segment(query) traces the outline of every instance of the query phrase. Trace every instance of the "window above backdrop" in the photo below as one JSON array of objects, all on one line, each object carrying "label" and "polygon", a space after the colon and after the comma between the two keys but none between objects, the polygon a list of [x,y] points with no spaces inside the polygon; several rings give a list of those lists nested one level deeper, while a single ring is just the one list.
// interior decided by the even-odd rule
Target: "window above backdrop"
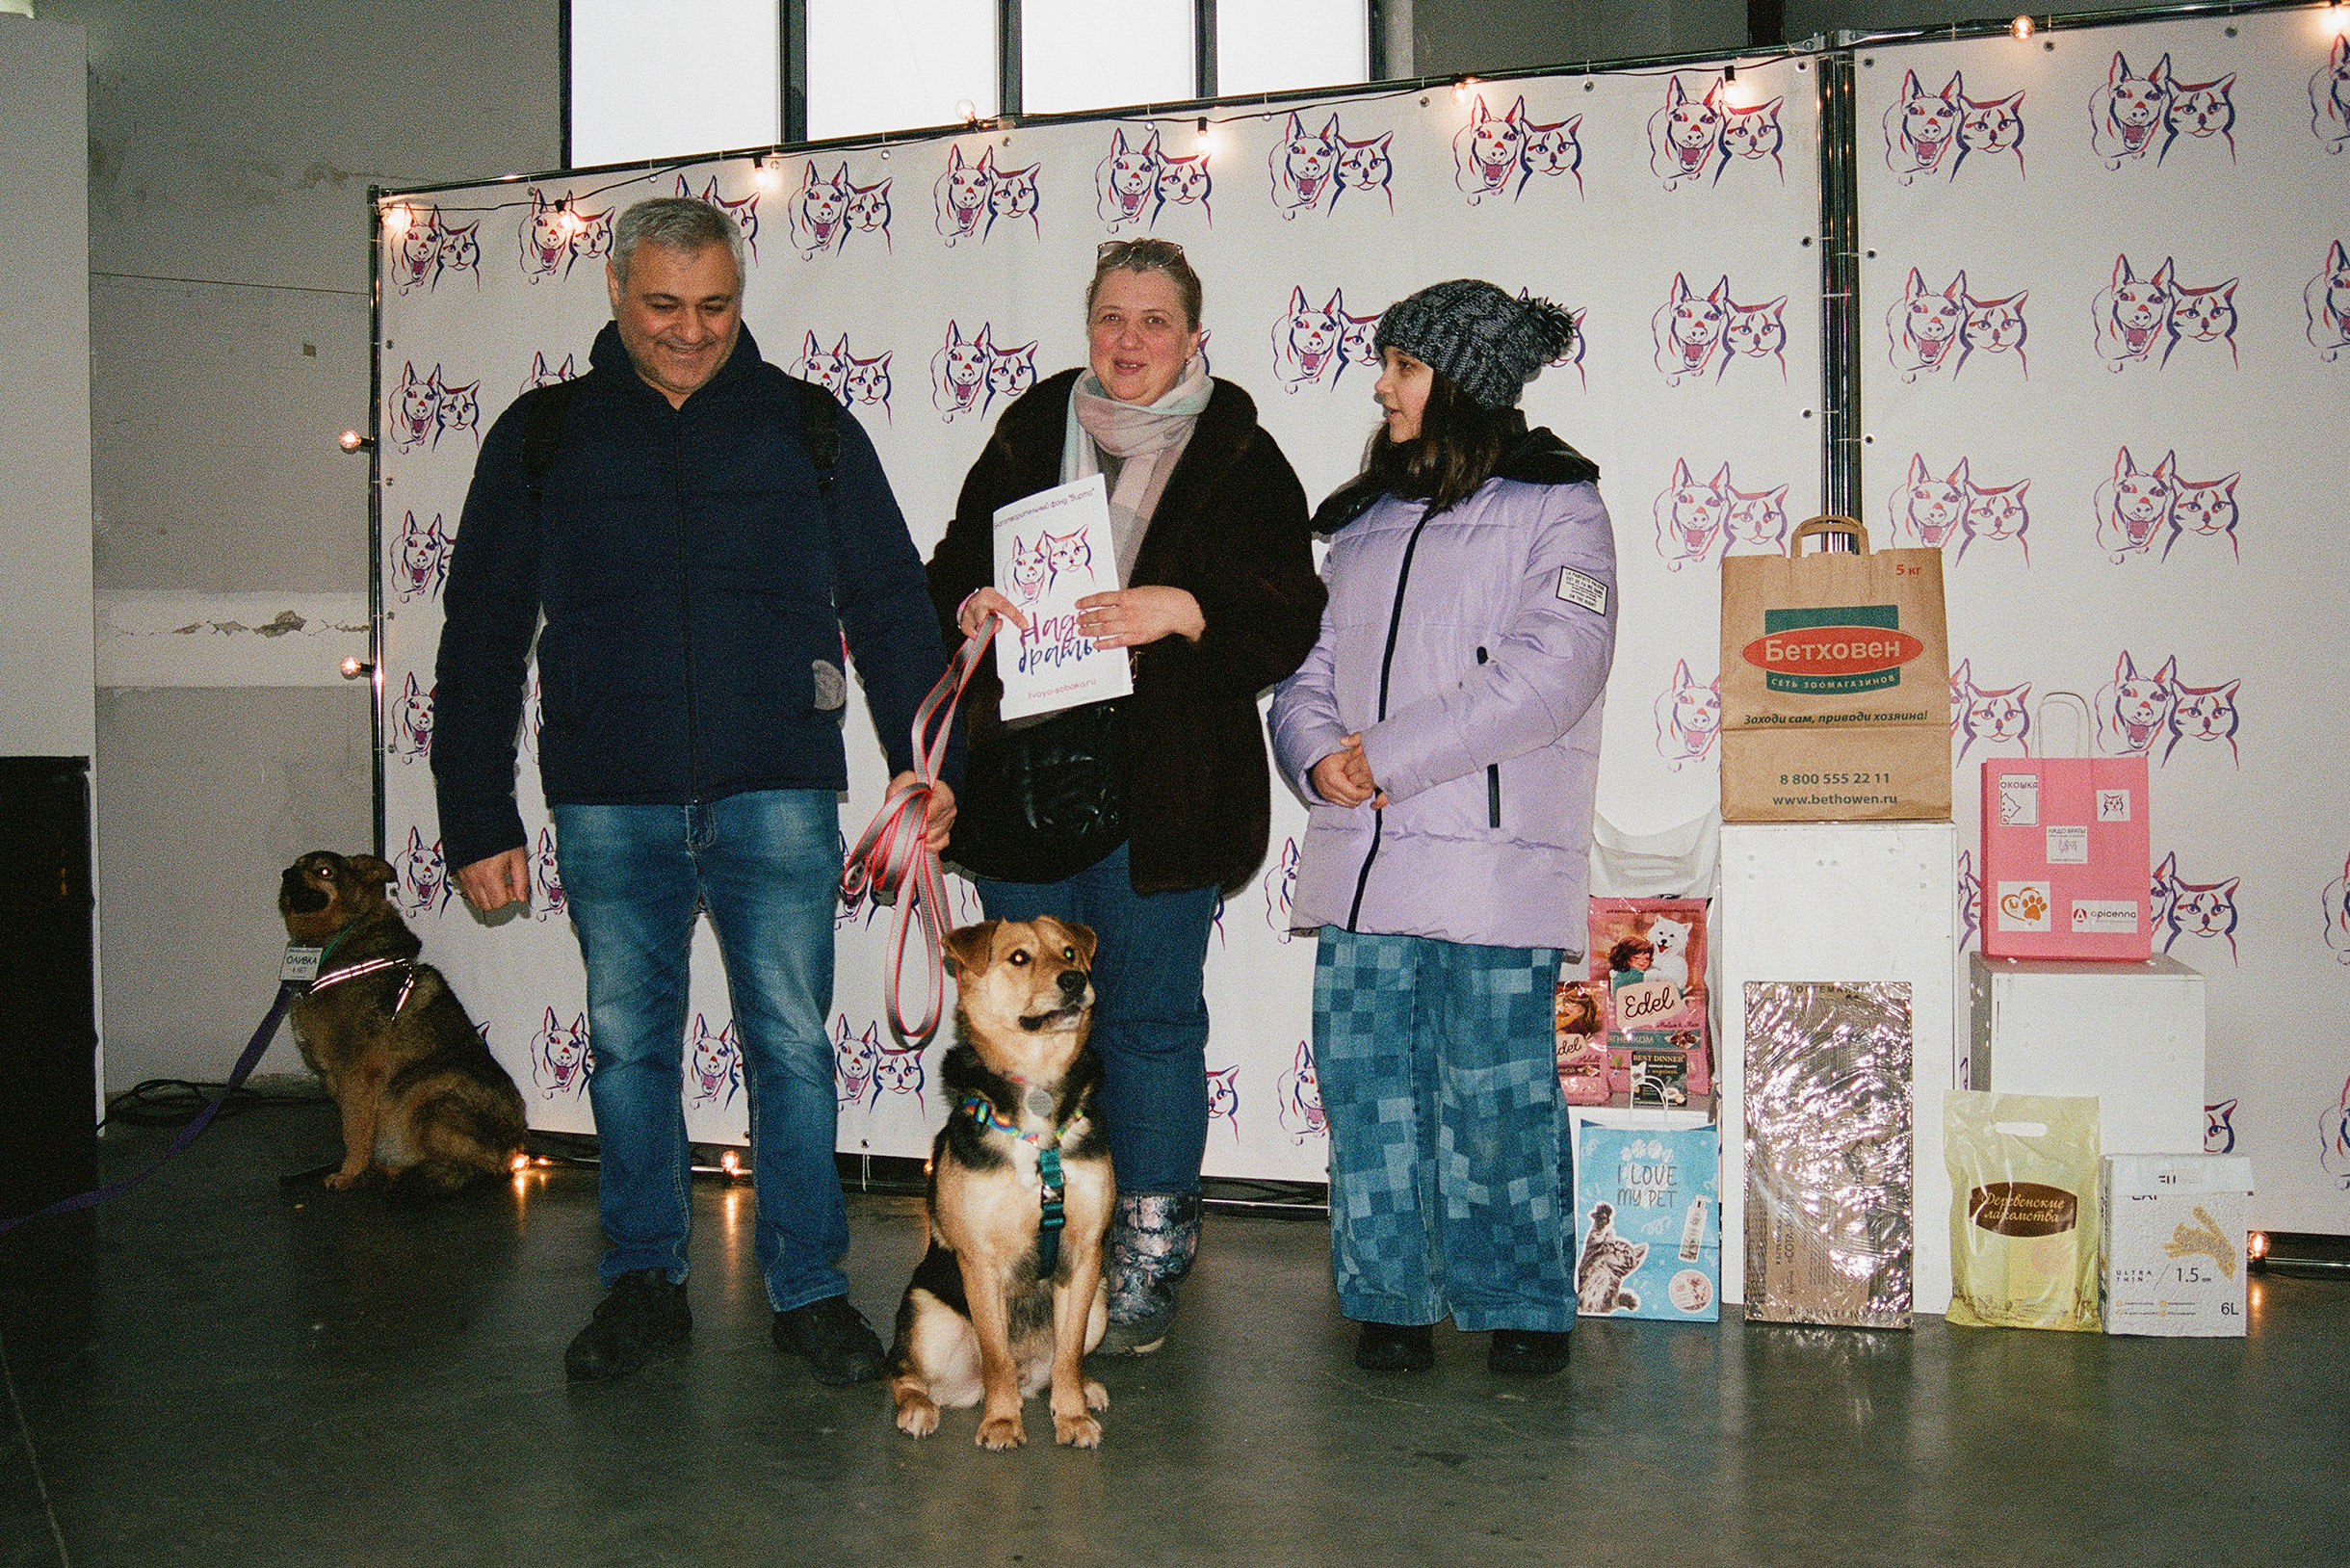
[{"label": "window above backdrop", "polygon": [[717,53],[688,51],[688,80],[666,82],[662,62],[676,57],[674,17],[636,0],[568,0],[569,160],[575,167],[655,159],[796,140],[826,140],[941,125],[1006,112],[1041,115],[1355,84],[1375,76],[1374,16],[1384,0],[687,0],[697,38],[731,38],[740,45]]}]

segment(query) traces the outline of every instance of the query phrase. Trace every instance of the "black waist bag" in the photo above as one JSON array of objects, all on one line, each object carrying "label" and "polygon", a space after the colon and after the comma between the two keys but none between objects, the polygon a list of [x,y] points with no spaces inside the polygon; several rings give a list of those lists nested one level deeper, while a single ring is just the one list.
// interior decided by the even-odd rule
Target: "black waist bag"
[{"label": "black waist bag", "polygon": [[1127,832],[1121,789],[1117,702],[1096,702],[1056,714],[1031,724],[1001,729],[973,745],[947,858],[977,875],[1001,881],[1058,882],[1095,863],[1125,840]]}]

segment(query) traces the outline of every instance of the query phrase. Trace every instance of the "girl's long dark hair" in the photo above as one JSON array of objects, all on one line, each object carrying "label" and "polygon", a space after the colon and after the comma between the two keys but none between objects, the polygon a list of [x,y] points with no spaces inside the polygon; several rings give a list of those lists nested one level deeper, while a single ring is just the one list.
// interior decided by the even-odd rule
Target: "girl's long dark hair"
[{"label": "girl's long dark hair", "polygon": [[1383,426],[1371,436],[1361,482],[1406,499],[1425,499],[1430,517],[1471,496],[1492,474],[1528,427],[1520,408],[1488,409],[1470,399],[1447,377],[1433,370],[1419,436],[1400,443],[1391,440]]}]

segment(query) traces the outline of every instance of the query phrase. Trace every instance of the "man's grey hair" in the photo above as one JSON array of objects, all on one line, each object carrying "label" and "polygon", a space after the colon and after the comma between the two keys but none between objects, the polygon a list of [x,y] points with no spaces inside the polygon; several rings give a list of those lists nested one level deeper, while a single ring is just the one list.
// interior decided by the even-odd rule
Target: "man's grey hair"
[{"label": "man's grey hair", "polygon": [[690,197],[654,197],[629,205],[616,222],[611,263],[621,285],[625,288],[634,254],[640,244],[648,243],[690,255],[713,245],[725,245],[733,258],[739,280],[744,277],[744,240],[739,226],[731,217],[708,201]]}]

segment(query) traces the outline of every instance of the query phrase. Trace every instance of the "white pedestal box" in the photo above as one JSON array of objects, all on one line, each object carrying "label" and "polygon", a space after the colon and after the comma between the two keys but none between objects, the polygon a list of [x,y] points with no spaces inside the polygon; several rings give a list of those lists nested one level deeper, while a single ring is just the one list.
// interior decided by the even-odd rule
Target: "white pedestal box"
[{"label": "white pedestal box", "polygon": [[2240,1337],[2246,1333],[2246,1205],[2253,1184],[2252,1162],[2245,1156],[2110,1155],[2102,1162],[2103,1230],[2101,1251],[2100,1295],[2103,1327],[2108,1334],[2176,1337]]},{"label": "white pedestal box", "polygon": [[2102,1147],[2121,1154],[2200,1154],[2204,1146],[2206,1016],[2205,978],[2165,954],[2138,963],[1990,958],[1975,953],[1970,959],[1970,1087],[2002,1093],[2094,1096],[2101,1102]]},{"label": "white pedestal box", "polygon": [[1942,1315],[1950,1296],[1949,1186],[1942,1150],[1942,1100],[1955,1084],[1957,898],[1955,828],[1950,823],[1725,824],[1722,830],[1721,891],[1713,928],[1720,970],[1717,1081],[1724,1153],[1722,1289],[1724,1302],[1744,1303],[1744,985],[1748,981],[1905,981],[1911,986],[1913,1040],[1913,1311]]}]

